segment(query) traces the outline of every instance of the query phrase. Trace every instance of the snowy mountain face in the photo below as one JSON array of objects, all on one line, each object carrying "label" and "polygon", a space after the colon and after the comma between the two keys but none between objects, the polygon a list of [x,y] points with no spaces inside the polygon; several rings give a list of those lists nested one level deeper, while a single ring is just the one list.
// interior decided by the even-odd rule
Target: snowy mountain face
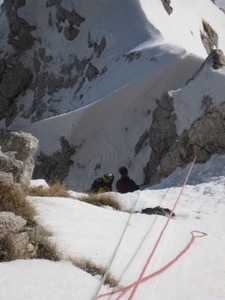
[{"label": "snowy mountain face", "polygon": [[118,177],[118,167],[125,164],[135,180],[140,184],[153,184],[169,174],[178,166],[182,166],[197,156],[197,162],[206,162],[213,153],[224,153],[224,113],[225,39],[224,33],[225,23],[224,5],[222,1],[198,0],[175,0],[171,1],[145,0],[103,1],[99,0],[85,1],[77,0],[19,1],[5,0],[1,7],[0,16],[0,108],[1,128],[18,129],[29,132],[39,139],[40,147],[36,157],[36,166],[35,176],[40,178],[59,177],[74,189],[81,190],[89,188],[94,177],[101,176],[106,172],[112,172]]}]

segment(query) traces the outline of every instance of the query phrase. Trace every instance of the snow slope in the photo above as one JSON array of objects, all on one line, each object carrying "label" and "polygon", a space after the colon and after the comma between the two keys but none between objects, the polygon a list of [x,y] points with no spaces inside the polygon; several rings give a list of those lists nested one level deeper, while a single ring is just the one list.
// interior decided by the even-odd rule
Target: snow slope
[{"label": "snow slope", "polygon": [[160,1],[155,0],[151,1],[145,0],[141,0],[140,2],[146,15],[149,20],[161,33],[165,39],[166,42],[177,45],[183,48],[189,53],[194,53],[205,58],[206,53],[200,38],[200,30],[203,31],[202,20],[206,20],[218,34],[222,38],[219,38],[219,48],[224,49],[225,44],[223,37],[223,26],[220,25],[225,23],[223,11],[218,12],[218,8],[209,1],[200,0],[198,1],[192,0],[188,1],[184,0],[179,0],[171,1],[171,5],[173,9],[172,15],[168,15],[165,10],[160,9],[162,5]]},{"label": "snow slope", "polygon": [[[169,177],[153,188],[126,194],[114,194],[123,207],[128,209],[134,206],[136,211],[149,207],[160,205],[165,208],[173,208],[176,202],[175,211],[176,217],[168,220],[165,216],[147,215],[137,213],[130,216],[128,213],[115,211],[110,209],[96,207],[73,199],[30,197],[29,199],[38,209],[38,221],[47,229],[53,233],[51,239],[62,252],[64,257],[85,258],[101,265],[110,265],[110,271],[119,281],[120,288],[131,284],[137,280],[167,222],[166,228],[144,274],[144,278],[161,269],[178,256],[187,246],[191,239],[191,232],[195,231],[193,244],[173,263],[163,272],[139,285],[132,298],[128,298],[132,290],[127,290],[120,299],[125,300],[129,299],[142,300],[152,299],[157,300],[167,299],[172,300],[210,300],[225,299],[225,289],[224,284],[225,264],[224,259],[225,243],[224,234],[225,226],[223,221],[225,209],[224,195],[225,191],[225,155],[216,155],[203,165],[195,164],[185,187],[182,186],[190,169],[190,165],[183,169],[178,169]],[[0,299],[5,300],[15,299],[20,300],[25,298],[35,300],[43,299],[72,300],[119,299],[119,292],[112,296],[97,297],[107,292],[114,290],[103,285],[98,277],[94,277],[76,268],[70,262],[52,262],[43,260],[19,261],[1,263],[0,274]],[[115,256],[115,250],[125,229],[124,235]],[[78,194],[71,191],[73,197]]]},{"label": "snow slope", "polygon": [[[207,65],[196,80],[185,84],[200,66],[206,57],[206,53],[200,41],[199,32],[202,28],[202,21],[204,17],[219,34],[219,46],[225,53],[224,14],[211,1],[201,0],[174,0],[172,4],[174,11],[172,15],[168,16],[159,0],[146,1],[71,1],[62,1],[63,6],[69,10],[76,9],[78,13],[87,17],[87,25],[81,24],[83,35],[79,37],[76,48],[47,25],[46,17],[55,10],[54,6],[44,10],[43,2],[27,2],[28,10],[19,9],[18,14],[34,25],[39,23],[40,15],[43,19],[37,30],[46,46],[46,54],[53,54],[53,61],[45,70],[55,74],[60,70],[60,62],[71,63],[71,52],[83,59],[92,54],[87,45],[88,32],[99,43],[103,36],[107,35],[108,46],[101,57],[92,62],[100,69],[107,66],[108,72],[87,83],[75,96],[75,89],[60,90],[53,100],[60,100],[58,106],[59,116],[50,117],[46,111],[46,119],[30,125],[30,119],[17,118],[11,128],[30,132],[40,140],[40,149],[49,155],[60,148],[59,138],[64,135],[72,145],[77,146],[77,151],[66,182],[73,188],[72,195],[76,196],[78,191],[88,188],[94,177],[110,171],[118,178],[118,167],[122,164],[128,166],[130,175],[140,185],[143,181],[143,169],[151,153],[151,149],[148,144],[135,156],[135,146],[141,134],[150,127],[157,100],[166,91],[171,89],[175,99],[175,107],[178,117],[176,125],[180,134],[204,111],[200,101],[207,90],[217,104],[223,101],[224,68],[216,72]],[[125,208],[129,209],[135,205],[135,210],[140,211],[144,208],[160,205],[172,209],[177,199],[179,200],[175,210],[176,217],[170,220],[144,275],[147,276],[161,269],[176,258],[187,246],[192,236],[191,231],[201,231],[208,235],[195,234],[194,242],[178,260],[163,272],[140,285],[134,295],[134,300],[181,300],[210,300],[225,299],[224,275],[225,271],[224,253],[225,249],[224,224],[225,155],[215,155],[205,165],[195,165],[187,184],[179,198],[180,193],[190,165],[183,169],[178,169],[159,184],[147,189],[124,195],[113,193]],[[51,238],[63,252],[65,258],[71,255],[75,257],[90,259],[98,264],[108,265],[126,227],[126,231],[109,271],[119,280],[119,287],[125,287],[137,280],[168,219],[161,216],[151,216],[137,213],[131,216],[127,213],[92,206],[73,199],[29,197],[29,199],[38,209],[38,221],[53,234]],[[113,291],[108,286],[101,286],[100,279],[87,274],[66,261],[56,262],[41,260],[23,261],[19,260],[1,264],[0,273],[0,299],[5,300],[17,299],[95,300],[101,294]],[[29,110],[33,93],[28,93],[24,103],[24,110]],[[131,289],[120,298],[128,300]],[[102,299],[117,299],[118,295],[102,297]],[[1,26],[0,33],[4,35],[5,29]],[[33,58],[32,53],[28,53],[26,58]],[[96,164],[101,164],[101,169],[96,169]],[[29,64],[32,60],[26,59],[25,63]],[[83,94],[82,102],[77,99]]]}]

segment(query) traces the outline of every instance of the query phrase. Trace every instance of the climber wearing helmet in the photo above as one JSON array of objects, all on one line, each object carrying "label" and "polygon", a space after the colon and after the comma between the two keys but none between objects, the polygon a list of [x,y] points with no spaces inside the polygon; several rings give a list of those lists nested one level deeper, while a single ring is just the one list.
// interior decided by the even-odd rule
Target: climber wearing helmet
[{"label": "climber wearing helmet", "polygon": [[97,193],[101,193],[108,192],[112,191],[112,186],[114,179],[114,175],[112,173],[109,173],[105,174],[102,178],[102,182],[100,187],[99,188]]}]

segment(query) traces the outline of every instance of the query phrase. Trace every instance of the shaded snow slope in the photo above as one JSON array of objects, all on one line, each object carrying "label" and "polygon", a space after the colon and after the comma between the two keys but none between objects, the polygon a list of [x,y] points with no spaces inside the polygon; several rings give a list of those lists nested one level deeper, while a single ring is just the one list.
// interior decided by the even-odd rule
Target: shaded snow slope
[{"label": "shaded snow slope", "polygon": [[216,5],[216,6],[224,10],[225,10],[225,2],[222,0],[216,0],[214,1]]},{"label": "shaded snow slope", "polygon": [[[162,90],[167,90],[172,87],[176,88],[185,85],[187,77],[190,78],[202,61],[198,58],[192,55],[182,55],[179,48],[174,48],[169,45],[164,45],[164,47],[157,48],[158,57],[158,63],[155,64],[155,68],[150,75],[144,77],[140,80],[136,81],[117,91],[110,96],[85,107],[69,113],[44,120],[33,124],[27,127],[11,127],[11,129],[20,129],[31,133],[40,140],[40,150],[49,155],[55,151],[60,149],[60,144],[59,137],[64,136],[69,142],[77,148],[76,152],[72,159],[74,163],[70,168],[70,172],[66,179],[67,184],[72,188],[77,190],[88,189],[96,176],[101,176],[107,172],[113,172],[117,178],[119,165],[127,165],[132,173],[135,180],[141,185],[144,180],[143,168],[147,165],[151,152],[150,144],[146,144],[139,153],[135,153],[135,147],[138,142],[141,135],[151,126],[152,120],[152,115],[158,99],[160,99]],[[167,50],[170,49],[171,53]]]}]

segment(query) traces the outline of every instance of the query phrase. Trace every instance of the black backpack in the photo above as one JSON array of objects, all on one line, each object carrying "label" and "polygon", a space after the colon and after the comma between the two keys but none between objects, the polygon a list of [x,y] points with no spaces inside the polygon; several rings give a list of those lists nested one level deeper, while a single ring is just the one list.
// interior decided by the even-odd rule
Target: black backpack
[{"label": "black backpack", "polygon": [[102,177],[98,177],[100,178],[96,178],[94,181],[91,186],[91,192],[93,193],[97,193],[99,189],[99,188],[103,186],[103,181]]}]

